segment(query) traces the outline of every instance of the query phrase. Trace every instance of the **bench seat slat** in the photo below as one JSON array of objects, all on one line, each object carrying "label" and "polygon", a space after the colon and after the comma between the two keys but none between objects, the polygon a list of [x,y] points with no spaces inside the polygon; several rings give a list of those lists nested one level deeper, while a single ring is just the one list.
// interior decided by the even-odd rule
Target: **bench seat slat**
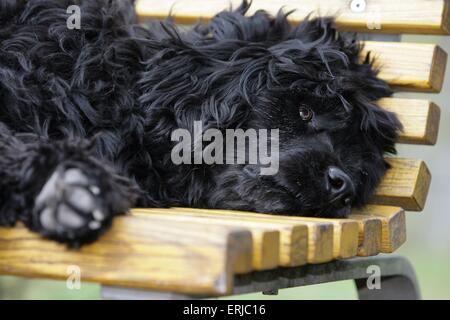
[{"label": "bench seat slat", "polygon": [[356,256],[358,247],[359,227],[357,222],[349,219],[328,219],[320,218],[298,217],[282,217],[287,220],[290,220],[302,223],[306,222],[311,223],[331,223],[333,226],[333,259],[343,259],[352,257]]},{"label": "bench seat slat", "polygon": [[357,253],[358,256],[362,256],[364,257],[378,255],[381,251],[381,244],[382,222],[378,217],[373,217],[365,215],[360,215],[353,213],[350,216],[350,218],[358,222],[359,228],[359,243]]},{"label": "bench seat slat", "polygon": [[387,206],[369,205],[359,210],[354,210],[350,218],[359,220],[370,219],[379,219],[382,224],[380,248],[380,252],[385,253],[391,253],[397,250],[406,240],[406,228],[405,213],[403,209],[399,207]]},{"label": "bench seat slat", "polygon": [[349,219],[334,219],[304,218],[305,221],[330,222],[333,224],[333,259],[343,259],[350,258],[356,256],[358,247],[359,231],[359,226],[357,222]]},{"label": "bench seat slat", "polygon": [[[252,232],[253,248],[253,255],[252,260],[253,266],[253,270],[264,270],[276,268],[279,264],[280,252],[280,234],[283,230],[278,231],[274,226],[263,222],[254,221],[245,221],[234,219],[220,219],[220,217],[214,216],[186,214],[175,209],[165,210],[167,209],[154,209],[142,210],[136,209],[132,212],[133,216],[151,217],[169,221],[184,222],[209,225],[236,227],[244,228]],[[298,258],[304,265],[306,258],[306,245],[307,229],[303,226],[297,226],[288,230],[289,236],[304,244],[304,248],[299,248],[295,254],[302,256]]]},{"label": "bench seat slat", "polygon": [[47,240],[42,240],[40,236],[19,226],[10,229],[0,228],[0,274],[5,274],[29,277],[40,277],[67,280],[69,266],[79,266],[81,273],[81,281],[95,282],[108,285],[160,290],[191,294],[209,294],[214,295],[230,293],[234,274],[238,271],[242,273],[251,271],[252,242],[250,232],[241,228],[219,227],[212,225],[197,225],[192,223],[171,221],[148,217],[125,216],[116,218],[112,228],[94,244],[84,246],[79,250],[69,250],[66,246]]},{"label": "bench seat slat", "polygon": [[[172,208],[167,210],[155,209],[134,210],[132,214],[162,214],[193,219],[200,217],[208,221],[212,221],[216,223],[226,223],[231,220],[244,227],[251,227],[255,223],[261,223],[266,224],[272,228],[282,228],[286,225],[298,227],[302,226],[306,228],[304,231],[313,230],[315,238],[315,224],[320,225],[333,224],[333,247],[332,258],[337,259],[347,258],[356,256],[358,244],[358,222],[345,219],[321,219],[298,217],[277,216],[224,210],[199,209],[185,208]],[[302,244],[290,242],[291,244],[290,251],[295,253],[300,250],[303,252],[303,248],[308,249],[307,243]],[[330,259],[329,252],[320,259],[317,259],[317,253],[311,251],[309,262],[316,263],[326,259]],[[313,251],[317,245],[311,247]],[[276,223],[267,222],[265,221],[272,221]],[[328,250],[321,250],[325,252]],[[281,266],[288,266],[284,264]]]},{"label": "bench seat slat", "polygon": [[[333,224],[333,259],[343,259],[357,256],[368,256],[375,255],[381,252],[386,253],[395,251],[405,240],[405,222],[404,211],[399,207],[370,205],[362,209],[353,211],[350,219],[333,219],[270,215],[251,212],[211,209],[187,208],[153,209],[134,209],[131,214],[141,216],[164,216],[169,219],[181,220],[201,223],[226,224],[240,224],[253,232],[254,225],[260,226],[266,224],[271,229],[279,230],[287,224],[297,225],[306,223],[312,225],[317,224],[321,225],[328,224]],[[320,247],[319,243],[323,238],[313,240],[311,236],[309,244],[311,248]],[[293,247],[292,241],[289,249],[293,252],[304,249],[306,245]],[[308,263],[318,263],[314,261]],[[265,221],[274,221],[269,223]]]},{"label": "bench seat slat", "polygon": [[[308,231],[306,262],[313,264],[327,262],[333,260],[333,224],[329,221],[308,221],[300,219],[291,219],[288,217],[254,213],[250,212],[237,211],[213,209],[181,208],[172,209],[167,209],[168,215],[172,210],[188,214],[205,215],[212,218],[229,219],[234,219],[240,221],[255,221],[273,224],[279,227],[290,226],[290,227],[299,226],[306,226]],[[291,243],[292,251],[301,249],[305,246],[301,244]],[[152,212],[153,209],[138,209],[145,211]]]},{"label": "bench seat slat", "polygon": [[[278,228],[286,223],[292,223],[299,224],[307,222],[313,224],[333,224],[333,259],[342,259],[356,256],[357,255],[364,256],[375,255],[379,253],[391,253],[401,246],[406,240],[406,233],[405,214],[403,209],[398,207],[377,205],[368,205],[361,209],[354,209],[349,219],[336,219],[301,217],[293,216],[271,215],[259,213],[229,210],[190,208],[146,209],[135,209],[132,214],[136,214],[143,215],[156,213],[169,215],[195,217],[202,217],[222,221],[232,220],[240,222],[250,222],[275,221],[279,224]],[[276,224],[271,226],[277,228]]]},{"label": "bench seat slat", "polygon": [[[301,1],[291,0],[254,0],[249,13],[252,13],[259,9],[264,9],[272,14],[276,14],[281,7],[285,7],[285,12],[295,9],[289,18],[293,22],[300,22],[310,13],[324,15],[337,15],[337,25],[342,29],[352,31],[386,33],[411,33],[434,34],[450,34],[448,6],[448,2],[443,0],[411,0],[407,1],[375,0],[367,1],[366,7],[356,6],[356,1],[351,5],[352,1],[338,0],[305,0]],[[152,18],[164,18],[171,12],[176,21],[180,23],[192,23],[201,19],[206,21],[220,11],[230,8],[230,3],[234,9],[241,4],[243,0],[167,0],[163,1],[151,0],[137,0],[137,12],[141,19]]]}]

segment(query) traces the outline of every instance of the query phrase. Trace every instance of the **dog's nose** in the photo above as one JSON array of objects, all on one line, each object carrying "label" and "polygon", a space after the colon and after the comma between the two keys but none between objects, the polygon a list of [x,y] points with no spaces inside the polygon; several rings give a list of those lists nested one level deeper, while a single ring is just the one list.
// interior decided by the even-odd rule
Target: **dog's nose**
[{"label": "dog's nose", "polygon": [[329,167],[327,174],[327,185],[333,199],[333,202],[341,202],[342,205],[350,205],[355,195],[355,192],[353,183],[348,175],[340,169],[336,167]]}]

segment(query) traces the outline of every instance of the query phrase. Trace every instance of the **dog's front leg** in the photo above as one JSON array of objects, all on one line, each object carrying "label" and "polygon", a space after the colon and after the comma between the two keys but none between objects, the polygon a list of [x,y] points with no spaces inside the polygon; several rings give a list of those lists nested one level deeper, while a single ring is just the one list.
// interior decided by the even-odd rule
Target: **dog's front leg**
[{"label": "dog's front leg", "polygon": [[0,225],[11,225],[19,220],[24,222],[30,229],[50,238],[75,246],[95,240],[111,223],[114,216],[126,213],[134,203],[137,190],[129,180],[119,175],[108,163],[97,158],[86,141],[43,141],[37,137],[26,135],[8,135],[3,132],[0,136],[0,188],[3,192],[0,196]]}]

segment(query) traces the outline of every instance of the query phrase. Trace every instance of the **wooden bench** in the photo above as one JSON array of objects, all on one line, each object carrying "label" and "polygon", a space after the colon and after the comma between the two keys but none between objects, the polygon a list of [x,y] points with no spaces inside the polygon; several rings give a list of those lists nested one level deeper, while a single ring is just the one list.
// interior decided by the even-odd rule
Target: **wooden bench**
[{"label": "wooden bench", "polygon": [[[210,297],[252,292],[276,293],[278,289],[355,278],[360,298],[420,298],[413,270],[406,260],[388,255],[381,258],[371,257],[381,253],[392,253],[406,241],[405,211],[420,211],[424,209],[431,178],[430,173],[425,163],[418,159],[389,158],[392,167],[385,176],[369,206],[353,213],[349,219],[322,219],[276,216],[242,212],[185,208],[161,209],[135,209],[128,215],[117,219],[112,228],[96,243],[77,250],[69,250],[64,246],[45,240],[21,227],[10,229],[0,229],[0,274],[66,280],[69,266],[76,265],[81,269],[81,280],[102,284],[104,298],[169,298]],[[252,10],[265,9],[274,14],[284,4],[286,10],[297,9],[291,16],[292,22],[299,22],[309,13],[338,14],[337,25],[343,30],[394,34],[399,33],[448,34],[450,30],[449,1],[429,0],[390,1],[382,0],[351,1],[307,0],[302,1],[286,0],[281,1],[254,0]],[[438,45],[376,41],[366,41],[364,50],[373,52],[381,68],[380,76],[398,90],[425,92],[441,92],[443,82],[447,55]],[[440,108],[430,101],[393,98],[387,98],[378,102],[380,106],[398,114],[404,126],[399,143],[435,145],[438,134]],[[141,20],[166,17],[170,11],[176,20],[185,24],[208,18],[232,4],[236,6],[242,1],[218,0],[182,0],[174,1],[138,0],[136,6]],[[366,285],[367,269],[372,264],[381,268],[382,290],[368,290]]]}]

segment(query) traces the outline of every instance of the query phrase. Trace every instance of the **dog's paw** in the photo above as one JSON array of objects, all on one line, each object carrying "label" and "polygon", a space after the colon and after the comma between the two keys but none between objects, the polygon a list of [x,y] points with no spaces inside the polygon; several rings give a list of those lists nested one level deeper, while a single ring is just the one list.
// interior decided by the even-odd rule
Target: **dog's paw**
[{"label": "dog's paw", "polygon": [[80,169],[75,167],[71,168],[65,168],[59,167],[50,177],[36,198],[33,213],[34,223],[40,233],[46,236],[75,246],[88,241],[95,239],[109,223],[107,208],[102,201],[102,191],[93,178],[88,176]]}]

